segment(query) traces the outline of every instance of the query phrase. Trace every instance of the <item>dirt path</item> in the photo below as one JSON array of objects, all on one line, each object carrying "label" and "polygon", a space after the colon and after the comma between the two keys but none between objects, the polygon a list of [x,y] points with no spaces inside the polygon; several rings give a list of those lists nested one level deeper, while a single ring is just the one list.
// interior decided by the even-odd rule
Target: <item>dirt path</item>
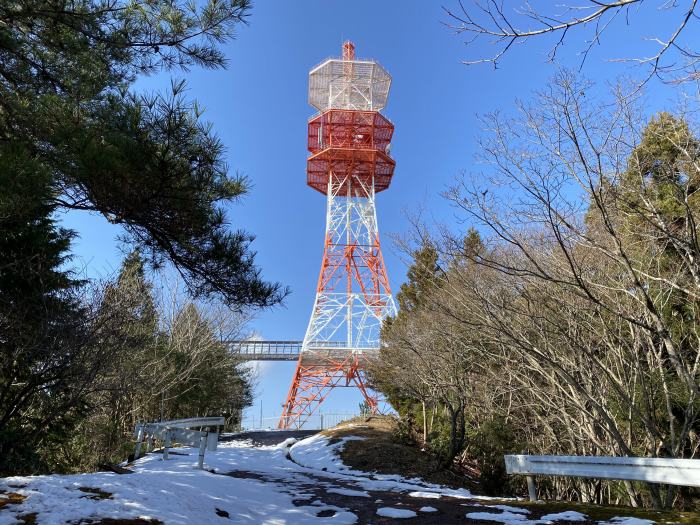
[{"label": "dirt path", "polygon": [[[388,507],[416,512],[416,517],[399,519],[398,523],[404,522],[431,525],[453,524],[498,525],[498,521],[467,518],[466,514],[488,512],[499,513],[505,511],[492,506],[507,502],[475,500],[444,496],[438,498],[389,490],[364,490],[360,483],[350,480],[339,478],[338,474],[294,464],[297,469],[293,476],[277,477],[265,473],[237,470],[224,473],[232,477],[257,480],[262,483],[283,484],[285,491],[296,496],[292,503],[299,507],[317,507],[316,516],[330,518],[342,510],[350,511],[357,516],[360,525],[397,523],[397,518],[378,516],[378,509]],[[262,432],[240,436],[262,445],[276,445],[291,437],[305,437],[309,435],[297,436],[287,432]],[[523,510],[514,512],[516,521],[519,513],[523,519],[518,521],[524,525],[534,524],[541,516],[552,513],[547,508],[528,510],[519,506],[519,502],[508,501],[509,505]],[[557,525],[585,525],[598,523],[596,521],[556,520]],[[367,473],[367,480],[375,479],[372,474]]]},{"label": "dirt path", "polygon": [[[299,475],[296,481],[290,484],[288,479],[276,478],[253,472],[233,471],[225,475],[238,478],[258,480],[265,483],[286,483],[290,493],[295,493],[300,496],[292,502],[297,506],[304,507],[309,506],[318,507],[317,517],[332,517],[338,511],[331,507],[349,510],[358,517],[358,524],[377,524],[396,523],[396,518],[377,516],[377,509],[384,507],[412,510],[418,514],[416,518],[402,520],[422,524],[442,524],[459,523],[495,525],[494,521],[465,519],[466,513],[488,510],[481,504],[456,498],[444,497],[438,500],[433,498],[408,496],[408,494],[389,491],[365,491],[355,483],[343,481],[316,473],[306,473]],[[423,507],[434,507],[435,512],[420,512]],[[558,521],[562,525],[574,522]],[[577,521],[579,525],[586,522]],[[335,491],[346,491],[344,494]]]}]

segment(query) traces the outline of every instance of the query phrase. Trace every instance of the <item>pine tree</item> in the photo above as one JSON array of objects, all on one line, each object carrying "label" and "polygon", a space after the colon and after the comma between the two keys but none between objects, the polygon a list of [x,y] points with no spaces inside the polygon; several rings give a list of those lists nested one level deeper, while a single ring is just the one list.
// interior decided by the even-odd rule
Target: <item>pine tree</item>
[{"label": "pine tree", "polygon": [[89,322],[76,294],[80,283],[63,269],[71,239],[71,233],[58,227],[52,217],[50,174],[32,159],[21,143],[0,144],[0,361],[0,476],[18,472],[36,472],[47,467],[39,449],[49,445],[52,439],[65,435],[71,424],[83,409],[84,390],[93,373],[94,357],[87,341]]},{"label": "pine tree", "polygon": [[441,274],[438,259],[438,254],[436,248],[430,241],[426,241],[422,246],[413,252],[413,262],[407,272],[407,282],[402,284],[397,295],[397,300],[399,304],[399,315],[403,312],[409,312],[420,306],[423,296],[435,287]]},{"label": "pine tree", "polygon": [[[29,0],[0,4],[0,143],[23,143],[33,170],[50,175],[54,201],[60,208],[95,211],[123,228],[128,239],[142,251],[142,256],[155,267],[170,260],[195,296],[218,296],[234,308],[271,306],[285,295],[278,285],[262,281],[249,244],[254,238],[243,231],[229,232],[222,203],[241,197],[249,187],[245,178],[228,176],[221,143],[201,117],[198,105],[183,98],[184,83],[173,83],[172,95],[142,96],[130,90],[137,75],[170,68],[223,67],[226,63],[218,44],[232,37],[235,27],[246,19],[250,6],[248,0],[194,2],[134,0]],[[20,178],[19,170],[6,175]]]},{"label": "pine tree", "polygon": [[[109,307],[114,290],[106,290],[99,312],[93,312],[89,298],[80,297],[82,284],[63,269],[69,258],[71,232],[56,226],[53,213],[69,210],[95,211],[124,230],[124,238],[141,251],[139,256],[154,268],[172,262],[194,297],[217,297],[235,309],[270,306],[280,301],[285,293],[279,285],[262,280],[250,247],[253,237],[242,231],[231,232],[223,205],[244,195],[249,185],[244,178],[229,175],[223,156],[223,145],[203,119],[197,104],[184,98],[185,83],[174,81],[170,95],[139,95],[132,87],[138,75],[193,66],[224,67],[225,60],[219,45],[229,39],[249,13],[250,1],[28,0],[19,2],[0,2],[0,353],[0,474],[34,472],[62,466],[50,463],[72,427],[101,402],[114,360],[135,367],[141,354],[125,349],[151,348],[157,322],[152,303],[134,301],[123,308]],[[117,404],[114,421],[130,398],[113,385],[112,398]],[[130,277],[125,269],[117,288],[142,281],[142,269]],[[71,465],[71,458],[62,458],[63,465]]]},{"label": "pine tree", "polygon": [[91,400],[92,408],[91,416],[84,426],[84,439],[88,440],[90,449],[82,461],[89,468],[99,463],[120,461],[127,456],[130,445],[130,436],[137,421],[154,419],[158,409],[157,393],[160,370],[155,364],[163,359],[162,336],[159,325],[159,316],[154,303],[151,283],[146,279],[143,261],[138,250],[134,250],[125,258],[115,283],[108,287],[100,308],[103,336],[101,343],[110,349],[111,358],[108,366],[100,376],[98,390]]},{"label": "pine tree", "polygon": [[388,401],[406,421],[402,430],[407,433],[407,438],[411,438],[415,430],[413,426],[416,420],[420,421],[424,428],[426,413],[425,399],[418,399],[415,395],[407,394],[400,370],[396,370],[391,366],[383,366],[388,362],[402,361],[399,359],[392,359],[393,356],[400,356],[404,350],[401,343],[394,344],[397,341],[401,341],[410,319],[422,306],[428,294],[437,288],[442,274],[436,247],[432,242],[426,241],[412,253],[413,261],[407,272],[407,281],[401,285],[397,298],[399,310],[394,318],[387,318],[382,325],[380,356],[377,365],[371,368],[370,375],[373,386],[382,392]]}]

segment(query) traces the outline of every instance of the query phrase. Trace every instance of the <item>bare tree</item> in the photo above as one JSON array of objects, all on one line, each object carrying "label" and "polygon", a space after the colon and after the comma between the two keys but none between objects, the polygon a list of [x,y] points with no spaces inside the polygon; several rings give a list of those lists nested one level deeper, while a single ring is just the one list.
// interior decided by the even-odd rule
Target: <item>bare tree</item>
[{"label": "bare tree", "polygon": [[242,314],[216,304],[194,304],[188,301],[180,280],[163,278],[156,299],[149,283],[141,272],[142,267],[132,253],[131,264],[125,264],[119,276],[99,299],[98,324],[94,323],[99,342],[93,345],[102,351],[101,369],[89,379],[90,390],[85,395],[89,408],[72,439],[56,453],[62,454],[62,463],[77,471],[95,468],[99,464],[124,460],[132,450],[131,435],[136,422],[162,419],[216,415],[227,415],[227,424],[234,428],[238,423],[242,409],[251,402],[251,376],[238,359],[229,352],[224,339],[237,336],[248,319]]},{"label": "bare tree", "polygon": [[675,17],[675,23],[667,34],[657,34],[649,38],[656,48],[648,54],[630,57],[609,56],[613,60],[633,63],[645,67],[646,80],[655,75],[665,81],[684,81],[697,79],[699,74],[700,50],[694,47],[691,37],[693,23],[697,21],[697,0],[645,2],[641,0],[577,0],[564,4],[549,2],[524,2],[519,5],[498,0],[475,0],[468,2],[458,1],[458,9],[444,8],[450,20],[447,25],[459,34],[468,35],[467,45],[486,39],[498,48],[494,54],[464,60],[465,64],[491,63],[496,68],[506,54],[517,45],[532,39],[551,37],[552,43],[547,60],[554,61],[568,38],[578,38],[582,66],[594,46],[602,45],[605,37],[610,32],[623,30],[634,23],[644,12],[656,9],[658,13],[650,16],[664,16]]},{"label": "bare tree", "polygon": [[[561,74],[533,105],[520,105],[520,117],[509,120],[494,114],[486,119],[491,133],[482,143],[483,159],[492,167],[489,178],[464,179],[447,193],[448,198],[492,235],[493,249],[476,257],[464,254],[487,271],[498,275],[487,285],[457,286],[455,293],[472,301],[462,320],[477,328],[510,355],[515,355],[530,372],[516,376],[523,388],[534,389],[533,376],[547,396],[538,398],[535,413],[548,405],[577,434],[569,444],[578,451],[584,442],[607,454],[695,457],[698,452],[700,350],[697,343],[698,285],[697,196],[700,168],[698,143],[685,121],[693,115],[686,109],[678,116],[662,115],[649,123],[643,119],[638,100],[619,88],[613,101],[593,100],[586,94],[590,85],[569,74]],[[650,488],[655,504],[671,504],[675,493],[670,487],[664,495]],[[453,252],[459,252],[459,239],[450,239]]]},{"label": "bare tree", "polygon": [[[530,104],[520,104],[517,118],[494,114],[484,118],[488,131],[481,144],[485,172],[463,177],[445,194],[465,221],[481,230],[481,237],[441,228],[441,238],[431,242],[440,249],[443,271],[383,332],[385,377],[409,399],[463,412],[471,435],[479,435],[486,420],[511,422],[521,447],[535,453],[695,458],[700,452],[700,333],[697,321],[700,311],[699,248],[696,225],[700,207],[700,142],[692,127],[694,109],[682,106],[674,115],[665,112],[649,120],[643,117],[640,92],[631,97],[625,86],[614,89],[611,97],[594,98],[590,83],[563,72]],[[671,487],[645,487],[624,483],[555,479],[543,488],[553,496],[603,503],[627,501],[634,505],[670,506],[684,496]],[[416,243],[424,243],[424,228],[417,228]]]}]

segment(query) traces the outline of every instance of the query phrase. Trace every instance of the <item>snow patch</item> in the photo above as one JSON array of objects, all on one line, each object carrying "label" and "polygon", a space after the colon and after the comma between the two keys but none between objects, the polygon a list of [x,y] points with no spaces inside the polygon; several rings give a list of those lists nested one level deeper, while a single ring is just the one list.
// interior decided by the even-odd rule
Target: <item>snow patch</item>
[{"label": "snow patch", "polygon": [[333,517],[329,518],[322,518],[326,520],[330,519],[334,524],[339,525],[354,525],[358,522],[358,518],[354,513],[347,511],[341,511],[336,513]]},{"label": "snow patch", "polygon": [[401,509],[390,507],[383,507],[378,509],[377,510],[377,515],[384,517],[397,518],[401,519],[408,518],[412,518],[417,516],[416,512],[406,509]]},{"label": "snow patch", "polygon": [[330,488],[325,492],[338,494],[346,496],[357,497],[370,497],[369,492],[363,491],[341,488]]},{"label": "snow patch", "polygon": [[510,512],[529,514],[530,511],[528,509],[517,507],[506,505],[502,505],[486,505],[486,507],[500,510]]},{"label": "snow patch", "polygon": [[420,512],[427,512],[425,513],[437,512],[438,510],[437,508],[429,506],[424,506],[419,509]]},{"label": "snow patch", "polygon": [[437,499],[441,498],[441,494],[439,493],[434,492],[418,491],[414,491],[409,493],[409,496],[414,497],[433,499]]},{"label": "snow patch", "polygon": [[295,438],[291,437],[286,439],[282,442],[276,445],[274,445],[274,448],[279,449],[287,449],[299,441]]},{"label": "snow patch", "polygon": [[[356,515],[346,509],[331,505],[320,504],[314,507],[301,507],[309,510],[318,517],[318,514],[324,511],[333,511],[336,513],[331,516],[324,516],[318,519],[325,520],[330,520],[335,525],[354,525],[357,523],[358,519]],[[277,525],[277,521],[270,522],[264,521],[265,524],[269,523]]]},{"label": "snow patch", "polygon": [[615,517],[608,520],[610,521],[600,522],[599,525],[653,525],[655,522],[651,520],[633,517]]},{"label": "snow patch", "polygon": [[[502,513],[480,512],[474,512],[466,514],[467,518],[472,519],[485,520],[499,522],[508,525],[543,525],[552,524],[557,521],[566,521],[570,522],[579,521],[584,521],[588,519],[586,515],[575,511],[567,511],[549,514],[536,519],[529,519],[527,515],[530,511],[527,509],[503,505],[488,505],[485,507],[502,510]],[[648,525],[646,524],[631,524],[634,525]]]},{"label": "snow patch", "polygon": [[546,523],[548,522],[533,521],[529,520],[526,516],[521,513],[504,511],[500,513],[478,512],[467,513],[466,518],[471,519],[500,522],[509,525],[534,525],[540,523]]},{"label": "snow patch", "polygon": [[540,518],[541,520],[550,521],[566,520],[569,521],[584,521],[588,519],[587,516],[579,512],[573,511],[566,511],[558,513],[548,514]]},{"label": "snow patch", "polygon": [[333,472],[342,472],[351,470],[342,463],[338,454],[348,441],[364,440],[366,438],[355,436],[348,436],[331,445],[330,441],[327,437],[320,434],[316,434],[293,445],[290,450],[290,454],[295,462],[306,467]]}]

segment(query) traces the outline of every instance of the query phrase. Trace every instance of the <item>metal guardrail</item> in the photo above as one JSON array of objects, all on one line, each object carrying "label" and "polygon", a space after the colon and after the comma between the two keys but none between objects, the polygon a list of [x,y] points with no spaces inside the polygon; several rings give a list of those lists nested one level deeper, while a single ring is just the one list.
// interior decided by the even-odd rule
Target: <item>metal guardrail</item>
[{"label": "metal guardrail", "polygon": [[592,456],[551,456],[529,455],[505,455],[506,473],[526,475],[530,501],[537,501],[536,486],[533,476],[541,475],[639,481],[685,486],[700,487],[700,460],[692,459]]},{"label": "metal guardrail", "polygon": [[225,422],[224,417],[208,417],[206,418],[193,418],[156,422],[136,425],[135,430],[136,444],[134,458],[139,459],[142,444],[145,440],[147,453],[153,449],[153,443],[156,438],[163,442],[163,460],[167,460],[169,450],[174,442],[195,447],[199,447],[198,468],[202,470],[205,450],[216,451],[218,443],[218,432],[212,432],[204,430],[191,430],[192,428],[215,427],[223,426]]}]

